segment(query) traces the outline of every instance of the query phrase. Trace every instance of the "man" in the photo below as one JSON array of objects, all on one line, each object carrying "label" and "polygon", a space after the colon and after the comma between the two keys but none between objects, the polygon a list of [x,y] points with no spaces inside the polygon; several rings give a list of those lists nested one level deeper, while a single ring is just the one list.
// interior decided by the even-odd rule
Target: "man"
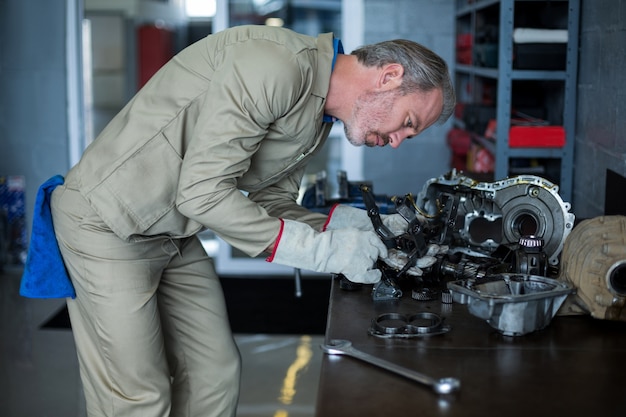
[{"label": "man", "polygon": [[328,218],[295,204],[306,161],[323,145],[334,119],[342,120],[349,140],[356,146],[399,146],[402,141],[449,117],[454,103],[447,67],[437,55],[409,41],[395,41],[363,48],[344,56],[330,33],[312,38],[283,29],[244,25],[212,35],[186,48],[164,66],[107,126],[52,194],[51,207],[56,237],[77,297],[68,301],[89,416],[234,416],[238,394],[240,358],[229,327],[223,295],[214,267],[195,235],[206,227],[252,257],[266,251],[270,262],[323,272],[342,273],[354,282],[373,283],[380,279],[380,271],[372,268],[376,260],[388,253],[361,210],[338,206]]}]

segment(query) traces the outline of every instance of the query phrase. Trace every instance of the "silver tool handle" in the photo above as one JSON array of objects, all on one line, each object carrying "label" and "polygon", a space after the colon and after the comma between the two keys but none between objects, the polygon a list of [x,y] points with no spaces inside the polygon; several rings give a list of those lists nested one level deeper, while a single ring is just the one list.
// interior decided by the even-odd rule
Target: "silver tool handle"
[{"label": "silver tool handle", "polygon": [[354,348],[348,340],[332,340],[331,344],[321,346],[326,353],[333,355],[347,355],[404,377],[408,379],[431,387],[437,394],[448,394],[460,389],[460,381],[455,378],[448,378],[436,379],[423,374],[366,353]]},{"label": "silver tool handle", "polygon": [[433,378],[407,368],[398,365],[383,359],[378,358],[369,354],[356,349],[352,347],[349,347],[345,349],[346,354],[357,359],[361,360],[370,364],[400,375],[411,380],[424,384],[434,386],[438,381]]}]

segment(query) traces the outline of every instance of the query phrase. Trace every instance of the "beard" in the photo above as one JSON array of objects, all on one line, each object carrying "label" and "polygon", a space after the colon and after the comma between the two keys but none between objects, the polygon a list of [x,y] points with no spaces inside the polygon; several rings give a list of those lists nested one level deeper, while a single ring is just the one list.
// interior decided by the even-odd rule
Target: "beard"
[{"label": "beard", "polygon": [[347,138],[350,143],[355,146],[360,146],[364,145],[370,147],[377,146],[376,140],[372,141],[367,140],[369,136],[379,137],[383,140],[385,145],[389,142],[389,136],[377,130],[378,128],[392,112],[394,103],[399,94],[396,90],[385,92],[367,92],[358,97],[355,103],[352,114],[349,120],[344,121],[344,131]]}]

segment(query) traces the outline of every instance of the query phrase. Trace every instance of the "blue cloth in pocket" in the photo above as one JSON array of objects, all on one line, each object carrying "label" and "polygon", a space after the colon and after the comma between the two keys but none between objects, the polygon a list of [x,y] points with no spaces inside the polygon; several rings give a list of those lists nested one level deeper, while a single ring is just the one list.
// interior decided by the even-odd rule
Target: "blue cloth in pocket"
[{"label": "blue cloth in pocket", "polygon": [[26,262],[20,285],[20,295],[31,298],[76,298],[76,293],[68,275],[59,249],[54,230],[50,206],[50,197],[54,189],[59,185],[63,184],[64,178],[57,174],[41,185],[36,196],[30,243]]}]

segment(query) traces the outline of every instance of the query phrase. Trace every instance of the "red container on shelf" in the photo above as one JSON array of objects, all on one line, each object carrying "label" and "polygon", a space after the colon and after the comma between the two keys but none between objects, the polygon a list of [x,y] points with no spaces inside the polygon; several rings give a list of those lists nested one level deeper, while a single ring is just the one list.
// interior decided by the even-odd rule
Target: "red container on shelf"
[{"label": "red container on shelf", "polygon": [[457,34],[456,43],[456,47],[459,48],[471,48],[473,45],[473,35],[470,33],[463,33],[461,34]]},{"label": "red container on shelf", "polygon": [[554,147],[556,148],[565,146],[565,129],[561,126],[511,126],[509,133],[509,147]]},{"label": "red container on shelf", "polygon": [[472,64],[472,55],[473,37],[471,33],[467,33],[465,34],[458,34],[456,40],[456,55],[457,63],[461,64],[470,65]]}]

